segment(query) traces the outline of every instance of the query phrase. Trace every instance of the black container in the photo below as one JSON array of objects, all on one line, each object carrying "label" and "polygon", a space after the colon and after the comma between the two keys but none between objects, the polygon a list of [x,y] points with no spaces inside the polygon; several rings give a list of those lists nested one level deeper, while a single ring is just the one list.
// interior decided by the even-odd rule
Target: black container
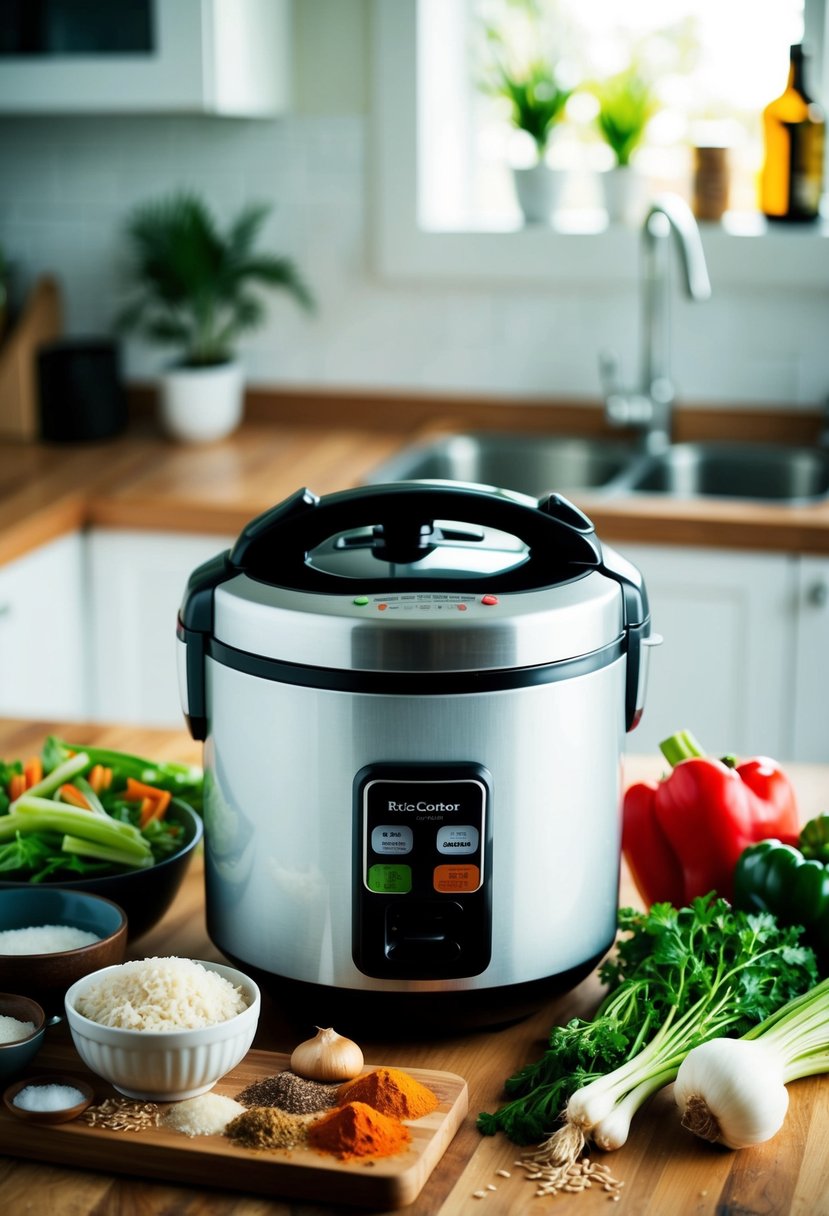
[{"label": "black container", "polygon": [[40,414],[40,436],[44,441],[67,442],[100,440],[115,436],[125,429],[127,422],[127,407],[126,396],[120,374],[117,344],[105,339],[64,339],[40,347],[37,360]]}]

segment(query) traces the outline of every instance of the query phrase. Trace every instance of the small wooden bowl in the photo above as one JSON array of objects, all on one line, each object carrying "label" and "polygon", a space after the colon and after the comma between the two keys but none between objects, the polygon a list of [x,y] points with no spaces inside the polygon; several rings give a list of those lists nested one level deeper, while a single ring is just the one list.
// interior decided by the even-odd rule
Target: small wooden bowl
[{"label": "small wooden bowl", "polygon": [[[95,1091],[88,1082],[76,1076],[65,1074],[53,1074],[20,1080],[7,1088],[3,1095],[4,1104],[8,1111],[19,1119],[45,1125],[67,1122],[80,1116],[94,1101]],[[15,1104],[14,1100],[18,1093],[29,1086],[42,1087],[48,1085],[56,1085],[70,1087],[83,1094],[83,1100],[70,1107],[46,1111],[38,1111],[28,1110]]]}]

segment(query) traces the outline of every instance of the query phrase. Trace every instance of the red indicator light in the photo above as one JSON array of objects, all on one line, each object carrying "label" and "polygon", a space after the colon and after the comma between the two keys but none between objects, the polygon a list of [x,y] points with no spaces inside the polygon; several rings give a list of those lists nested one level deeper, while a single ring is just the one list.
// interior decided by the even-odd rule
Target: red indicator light
[{"label": "red indicator light", "polygon": [[458,603],[457,607],[459,611],[466,611],[467,609],[467,605],[463,603]]},{"label": "red indicator light", "polygon": [[481,603],[488,606],[493,605],[497,605],[499,601],[497,596],[490,594],[484,594],[481,599]]},{"label": "red indicator light", "polygon": [[378,611],[384,611],[388,608],[388,604],[384,602],[381,603],[377,605]]}]

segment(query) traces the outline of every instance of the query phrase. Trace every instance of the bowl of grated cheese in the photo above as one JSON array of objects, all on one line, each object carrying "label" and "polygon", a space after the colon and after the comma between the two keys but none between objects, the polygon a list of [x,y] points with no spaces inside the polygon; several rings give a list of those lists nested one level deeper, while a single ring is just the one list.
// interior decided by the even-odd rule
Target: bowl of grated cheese
[{"label": "bowl of grated cheese", "polygon": [[207,1091],[243,1059],[252,1044],[260,1013],[260,992],[254,981],[238,970],[222,964],[172,957],[134,960],[93,973],[76,982],[66,993],[65,1010],[74,1045],[85,1064],[127,1097],[179,1102]]}]

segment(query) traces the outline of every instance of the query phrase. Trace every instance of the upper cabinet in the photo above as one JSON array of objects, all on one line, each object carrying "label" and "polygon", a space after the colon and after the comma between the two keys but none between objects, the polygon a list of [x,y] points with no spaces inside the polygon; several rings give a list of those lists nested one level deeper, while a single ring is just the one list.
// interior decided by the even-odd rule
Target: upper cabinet
[{"label": "upper cabinet", "polygon": [[199,113],[237,117],[269,117],[288,109],[291,90],[291,0],[131,0],[130,4],[90,5],[82,0],[0,0],[0,114],[80,114]]}]

